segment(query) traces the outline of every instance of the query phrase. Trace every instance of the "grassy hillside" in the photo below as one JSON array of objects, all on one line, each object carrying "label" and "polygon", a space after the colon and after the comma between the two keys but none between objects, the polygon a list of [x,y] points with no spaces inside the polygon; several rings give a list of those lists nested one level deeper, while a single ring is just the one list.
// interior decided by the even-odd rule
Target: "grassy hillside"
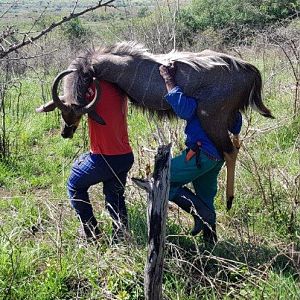
[{"label": "grassy hillside", "polygon": [[[60,0],[62,1],[52,0],[48,1],[42,0],[27,0],[25,1],[16,1],[15,3],[8,1],[1,1],[0,5],[1,15],[1,20],[8,20],[11,22],[17,22],[21,19],[27,19],[32,18],[41,14],[44,16],[51,15],[51,16],[55,15],[59,16],[60,15],[71,13],[72,11],[77,12],[95,5],[100,2],[96,0],[86,0],[74,1]],[[127,7],[136,11],[143,7],[147,7],[148,9],[152,9],[156,6],[154,2],[150,0],[114,0],[110,5],[112,8],[115,7],[114,12],[121,10]],[[113,9],[107,8],[111,11]],[[2,18],[2,12],[4,15]],[[103,1],[104,3],[108,1]]]},{"label": "grassy hillside", "polygon": [[[1,60],[1,77],[0,100],[1,106],[0,135],[0,299],[4,300],[95,299],[143,300],[143,272],[146,256],[146,194],[133,184],[130,177],[145,177],[148,167],[153,168],[154,155],[159,144],[159,130],[173,146],[173,155],[177,153],[184,144],[184,123],[176,120],[160,120],[137,111],[130,104],[128,118],[130,139],[135,155],[135,163],[130,175],[126,192],[130,220],[130,238],[122,244],[111,245],[111,220],[105,210],[101,185],[92,187],[90,193],[95,212],[100,224],[102,234],[98,243],[92,246],[79,238],[77,230],[79,223],[67,199],[66,182],[74,159],[81,153],[88,150],[86,119],[83,118],[79,128],[72,140],[63,140],[60,135],[60,116],[57,111],[43,115],[35,113],[36,107],[49,100],[52,80],[60,70],[64,69],[77,50],[74,44],[67,40],[65,30],[53,32],[37,45],[25,49],[20,55],[40,54],[33,59],[11,60]],[[236,196],[232,210],[226,213],[225,204],[225,168],[221,173],[218,183],[219,191],[216,198],[218,242],[215,248],[210,251],[204,248],[202,236],[192,237],[189,233],[193,221],[173,204],[169,206],[167,226],[167,239],[163,286],[164,299],[196,300],[201,299],[285,299],[296,300],[300,299],[299,284],[300,223],[299,219],[300,165],[300,112],[295,110],[295,103],[299,105],[296,92],[297,85],[291,64],[297,69],[299,63],[288,44],[281,40],[281,44],[271,43],[268,34],[259,32],[248,45],[227,48],[219,43],[213,43],[221,33],[216,31],[204,31],[193,36],[194,42],[188,50],[199,51],[208,44],[249,61],[262,72],[264,102],[273,112],[275,120],[266,119],[253,110],[245,113],[242,134],[243,145],[239,155],[236,180]],[[100,34],[104,43],[128,38],[128,31],[141,42],[144,37],[150,49],[167,49],[174,40],[165,38],[173,27],[166,20],[173,20],[160,13],[136,20],[118,18],[119,29],[111,19],[102,21],[100,25],[95,21],[92,29],[107,28],[115,34]],[[300,23],[295,22],[288,30],[295,30]],[[19,1],[20,5],[30,5],[35,2]],[[86,29],[86,19],[82,19],[81,26]]]}]

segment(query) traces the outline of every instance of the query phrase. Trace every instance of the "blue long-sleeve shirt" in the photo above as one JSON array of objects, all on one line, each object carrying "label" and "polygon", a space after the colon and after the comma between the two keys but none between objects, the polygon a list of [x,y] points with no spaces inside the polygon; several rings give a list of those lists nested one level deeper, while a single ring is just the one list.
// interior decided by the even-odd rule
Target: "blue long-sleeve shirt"
[{"label": "blue long-sleeve shirt", "polygon": [[[181,118],[187,121],[185,129],[186,139],[185,143],[188,148],[192,148],[198,143],[196,142],[201,142],[201,149],[208,153],[210,155],[219,160],[222,159],[213,143],[208,137],[201,125],[196,113],[197,109],[197,103],[196,99],[185,95],[179,86],[175,86],[165,97],[166,101],[170,104],[176,114]],[[239,134],[241,130],[242,124],[242,116],[240,112],[238,112],[233,126],[229,131],[234,134]]]}]

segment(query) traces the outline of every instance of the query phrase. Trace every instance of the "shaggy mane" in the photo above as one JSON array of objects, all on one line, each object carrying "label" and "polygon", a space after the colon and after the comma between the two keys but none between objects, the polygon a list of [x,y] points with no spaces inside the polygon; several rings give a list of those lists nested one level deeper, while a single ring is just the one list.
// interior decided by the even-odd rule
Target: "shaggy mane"
[{"label": "shaggy mane", "polygon": [[172,62],[177,61],[188,65],[195,70],[198,71],[202,69],[210,69],[214,67],[219,66],[226,68],[231,71],[246,67],[246,63],[244,61],[234,58],[229,55],[208,50],[203,51],[199,53],[172,51],[166,54],[153,54],[142,44],[132,41],[122,41],[115,44],[94,49],[89,49],[77,57],[73,63],[73,67],[85,73],[90,65],[92,65],[94,59],[101,55],[110,54],[121,56],[131,56],[151,60],[159,64],[164,64],[166,65]]},{"label": "shaggy mane", "polygon": [[108,54],[108,53],[121,56],[125,55],[134,56],[145,58],[148,58],[153,56],[145,46],[139,43],[132,41],[128,41],[130,42],[122,41],[124,42],[119,42],[113,45],[107,46],[102,48],[98,48],[96,51],[100,54]]},{"label": "shaggy mane", "polygon": [[225,54],[212,51],[206,50],[200,53],[183,52],[177,51],[172,51],[166,54],[156,54],[150,53],[148,49],[142,44],[132,41],[124,41],[112,45],[97,49],[93,51],[89,51],[87,52],[90,57],[94,55],[95,56],[103,54],[112,54],[122,56],[127,55],[152,60],[160,64],[167,64],[173,61],[178,61],[188,65],[197,71],[201,69],[209,69],[215,66],[222,66],[227,68],[230,70],[237,69],[245,67],[245,63],[241,60],[237,60],[237,59]]}]

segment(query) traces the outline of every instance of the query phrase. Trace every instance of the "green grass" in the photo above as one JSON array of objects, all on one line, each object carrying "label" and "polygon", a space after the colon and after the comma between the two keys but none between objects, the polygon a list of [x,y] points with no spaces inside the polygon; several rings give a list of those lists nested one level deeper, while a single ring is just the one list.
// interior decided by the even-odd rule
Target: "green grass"
[{"label": "green grass", "polygon": [[[86,127],[84,118],[73,140],[63,140],[60,136],[59,113],[36,114],[34,108],[42,104],[40,81],[32,74],[28,74],[26,79],[20,78],[21,88],[11,87],[5,98],[5,122],[9,156],[0,161],[0,299],[32,299],[32,294],[37,299],[143,299],[143,271],[147,252],[146,195],[129,180],[126,191],[130,220],[131,240],[123,245],[111,246],[111,221],[105,210],[101,186],[91,188],[91,198],[103,234],[98,245],[89,245],[78,239],[77,230],[79,224],[69,204],[65,186],[73,160],[81,153],[88,150]],[[209,252],[203,247],[201,235],[194,238],[188,234],[191,227],[191,220],[172,206],[169,211],[167,226],[167,241],[164,271],[163,294],[166,299],[192,300],[199,299],[299,299],[299,272],[298,263],[300,223],[297,199],[299,192],[297,177],[299,173],[299,117],[292,119],[293,97],[282,87],[293,83],[293,79],[284,72],[280,73],[268,80],[270,72],[283,57],[278,57],[274,63],[272,55],[270,62],[259,57],[249,57],[265,74],[266,103],[276,116],[275,120],[266,119],[254,112],[247,114],[242,134],[244,145],[241,151],[237,168],[236,196],[232,210],[228,214],[224,203],[225,169],[219,179],[219,192],[216,199],[219,241],[215,249]],[[164,122],[142,114],[129,106],[128,122],[130,138],[135,154],[135,163],[129,177],[145,177],[146,165],[153,166],[153,158],[158,145],[156,124],[168,136],[172,137],[174,153],[178,151],[183,142],[183,122]],[[45,78],[45,89],[49,90],[53,74]]]}]

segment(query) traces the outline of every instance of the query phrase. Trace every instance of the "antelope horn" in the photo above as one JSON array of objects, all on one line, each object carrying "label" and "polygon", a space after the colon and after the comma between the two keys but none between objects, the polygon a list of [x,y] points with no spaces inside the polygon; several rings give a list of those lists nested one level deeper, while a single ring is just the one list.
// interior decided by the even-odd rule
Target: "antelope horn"
[{"label": "antelope horn", "polygon": [[[95,91],[95,95],[92,101],[85,106],[84,107],[74,108],[75,113],[78,115],[82,115],[88,113],[89,113],[94,110],[95,110],[95,108],[100,99],[101,93],[100,85],[98,80],[94,78],[93,81],[94,84],[96,89]],[[104,120],[103,122],[105,123]]]},{"label": "antelope horn", "polygon": [[71,69],[69,70],[65,70],[58,74],[56,78],[54,80],[52,87],[52,98],[56,106],[62,111],[67,112],[71,110],[71,108],[62,101],[63,97],[64,96],[58,96],[57,89],[58,89],[58,85],[61,79],[67,75],[77,70],[75,69]]}]

